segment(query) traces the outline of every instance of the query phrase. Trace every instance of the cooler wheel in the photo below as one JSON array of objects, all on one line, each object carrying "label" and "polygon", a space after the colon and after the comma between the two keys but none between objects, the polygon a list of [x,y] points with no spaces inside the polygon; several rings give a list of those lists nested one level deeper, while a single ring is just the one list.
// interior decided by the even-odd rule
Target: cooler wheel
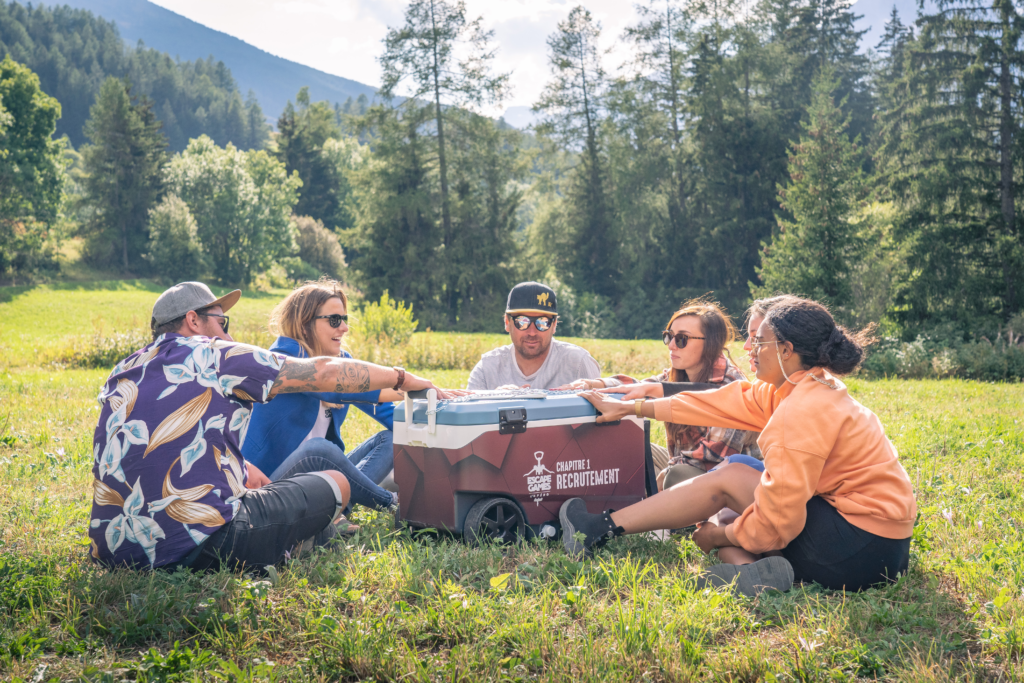
[{"label": "cooler wheel", "polygon": [[526,527],[524,518],[518,506],[512,501],[506,498],[495,497],[478,500],[469,510],[463,528],[464,539],[469,543],[475,545],[484,540],[491,540],[503,543],[510,543],[525,537]]}]

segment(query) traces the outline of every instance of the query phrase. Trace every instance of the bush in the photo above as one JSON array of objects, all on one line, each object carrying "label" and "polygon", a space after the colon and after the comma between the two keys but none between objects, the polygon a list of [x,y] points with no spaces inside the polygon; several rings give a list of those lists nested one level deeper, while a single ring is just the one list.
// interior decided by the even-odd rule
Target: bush
[{"label": "bush", "polygon": [[320,270],[311,265],[299,257],[287,257],[279,260],[279,265],[285,269],[286,276],[290,283],[300,283],[313,280],[317,280],[321,274]]},{"label": "bush", "polygon": [[887,338],[870,348],[861,372],[869,377],[932,378],[958,377],[983,381],[1024,381],[1024,334],[1016,333],[1015,324],[1024,330],[1024,322],[1019,315],[1004,329],[999,330],[992,340],[987,336],[965,341],[958,334],[942,335],[920,335],[912,342],[903,342],[896,338]]},{"label": "bush", "polygon": [[197,225],[187,205],[180,198],[173,194],[168,194],[150,213],[149,225],[150,237],[146,259],[150,263],[157,278],[170,284],[179,282],[196,280],[208,269],[197,231]]},{"label": "bush", "polygon": [[294,217],[298,232],[297,242],[299,247],[299,257],[307,266],[312,274],[303,276],[302,280],[316,280],[320,275],[325,274],[336,279],[341,280],[347,267],[342,249],[336,235],[324,227],[322,222],[307,216]]},{"label": "bush", "polygon": [[364,305],[355,313],[350,341],[355,357],[374,362],[379,357],[399,348],[407,346],[418,323],[413,318],[412,307],[390,298],[389,292],[385,289],[379,301]]},{"label": "bush", "polygon": [[59,366],[73,368],[111,368],[120,361],[151,342],[153,338],[149,332],[142,330],[128,330],[128,331],[106,336],[99,332],[90,337],[69,337],[63,346],[54,351],[51,362]]}]

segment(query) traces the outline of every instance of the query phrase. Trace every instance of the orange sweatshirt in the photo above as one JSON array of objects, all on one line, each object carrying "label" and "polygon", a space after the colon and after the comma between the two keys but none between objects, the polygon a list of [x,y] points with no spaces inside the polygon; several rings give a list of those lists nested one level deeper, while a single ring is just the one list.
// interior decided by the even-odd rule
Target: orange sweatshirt
[{"label": "orange sweatshirt", "polygon": [[[742,548],[757,553],[784,548],[804,529],[807,502],[813,495],[820,495],[854,526],[884,538],[903,539],[911,536],[917,510],[909,476],[898,461],[898,455],[875,414],[850,397],[844,384],[820,368],[790,375],[797,385],[786,383],[780,388],[761,381],[736,381],[714,391],[679,394],[654,401],[656,420],[702,426],[717,426],[762,432],[757,442],[764,456],[765,471],[754,495],[754,502],[735,522],[732,530]],[[815,380],[811,372],[838,387],[833,389]]]}]

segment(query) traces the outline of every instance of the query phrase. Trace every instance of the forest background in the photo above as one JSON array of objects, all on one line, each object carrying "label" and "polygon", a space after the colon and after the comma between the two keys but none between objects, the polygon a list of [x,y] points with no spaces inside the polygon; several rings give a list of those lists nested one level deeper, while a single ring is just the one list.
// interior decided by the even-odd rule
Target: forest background
[{"label": "forest background", "polygon": [[[421,330],[497,331],[506,294],[513,283],[532,278],[553,284],[560,297],[560,332],[583,337],[648,338],[658,335],[670,311],[683,299],[709,294],[738,315],[753,297],[785,291],[822,299],[847,326],[880,325],[881,339],[866,367],[877,374],[1024,378],[1024,238],[1016,218],[1022,175],[1022,12],[1014,2],[943,1],[909,25],[894,10],[880,43],[864,51],[850,6],[837,0],[761,0],[752,4],[659,0],[637,6],[640,21],[620,36],[606,36],[585,7],[575,7],[548,39],[550,78],[534,107],[540,123],[524,132],[476,113],[508,97],[508,75],[493,71],[494,37],[452,0],[411,0],[402,26],[391,27],[379,57],[385,79],[377,101],[313,102],[303,87],[270,128],[252,92],[243,98],[228,69],[214,58],[184,63],[142,45],[125,48],[114,25],[81,10],[0,3],[0,220],[0,280],[13,284],[88,275],[157,277],[166,282],[203,277],[229,286],[280,287],[325,273],[345,280],[357,298],[377,301],[385,290],[414,309]],[[631,59],[612,74],[602,64],[610,40],[629,46]]]}]

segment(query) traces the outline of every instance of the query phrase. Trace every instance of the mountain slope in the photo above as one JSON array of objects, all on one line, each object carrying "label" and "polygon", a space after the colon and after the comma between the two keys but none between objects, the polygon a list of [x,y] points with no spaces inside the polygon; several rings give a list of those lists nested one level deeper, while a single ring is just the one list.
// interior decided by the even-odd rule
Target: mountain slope
[{"label": "mountain slope", "polygon": [[44,3],[53,5],[66,4],[72,7],[85,9],[116,23],[123,38],[131,45],[141,39],[147,46],[185,60],[204,59],[212,55],[228,67],[238,84],[243,97],[252,89],[267,117],[275,122],[288,100],[292,100],[303,85],[309,86],[311,99],[342,103],[349,97],[355,99],[362,95],[373,100],[377,88],[359,82],[329,74],[273,55],[229,35],[209,28],[145,0],[63,0]]}]

